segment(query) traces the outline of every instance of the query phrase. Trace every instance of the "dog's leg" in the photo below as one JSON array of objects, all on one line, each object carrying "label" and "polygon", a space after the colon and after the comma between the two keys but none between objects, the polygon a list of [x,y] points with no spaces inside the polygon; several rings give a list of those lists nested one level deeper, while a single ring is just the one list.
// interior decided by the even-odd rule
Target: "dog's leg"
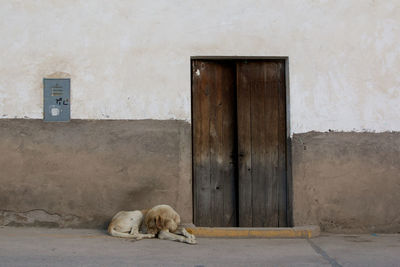
[{"label": "dog's leg", "polygon": [[136,236],[134,237],[138,240],[145,238],[153,238],[156,236],[153,234],[145,234],[139,233],[139,230],[137,226],[133,226],[130,232],[131,235]]},{"label": "dog's leg", "polygon": [[191,244],[195,244],[197,243],[195,239],[190,238],[171,233],[167,230],[163,230],[159,232],[158,237],[159,239],[175,241]]},{"label": "dog's leg", "polygon": [[140,239],[146,238],[147,239],[155,238],[155,235],[153,234],[143,234],[139,233],[138,235]]},{"label": "dog's leg", "polygon": [[174,233],[177,234],[182,235],[190,239],[196,239],[194,235],[189,233],[186,229],[181,226],[180,225]]}]

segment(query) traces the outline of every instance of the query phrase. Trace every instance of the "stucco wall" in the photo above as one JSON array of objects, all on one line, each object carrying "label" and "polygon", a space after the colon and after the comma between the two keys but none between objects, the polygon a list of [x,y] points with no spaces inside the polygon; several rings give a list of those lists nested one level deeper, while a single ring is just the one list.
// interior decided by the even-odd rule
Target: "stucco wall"
[{"label": "stucco wall", "polygon": [[161,203],[172,205],[179,213],[183,222],[192,222],[192,210],[190,128],[188,123],[177,121],[90,121],[80,120],[67,123],[46,123],[40,120],[13,120],[0,120],[0,225],[30,225],[68,227],[103,227],[107,225],[114,214],[121,210],[132,210],[148,208]]},{"label": "stucco wall", "polygon": [[313,132],[305,134],[295,134],[293,140],[293,161],[294,221],[296,225],[319,224],[324,231],[339,232],[400,232],[400,213],[399,209],[400,197],[400,133],[321,133]]},{"label": "stucco wall", "polygon": [[400,79],[397,71],[400,67],[400,5],[398,0],[384,1],[345,0],[263,1],[226,0],[222,1],[134,1],[68,0],[14,1],[2,0],[0,4],[0,118],[42,118],[42,78],[56,72],[68,73],[72,79],[72,119],[177,119],[190,121],[190,56],[200,55],[235,56],[289,56],[290,75],[291,133],[334,130],[341,131],[400,131]]},{"label": "stucco wall", "polygon": [[[237,56],[288,57],[290,112],[290,129],[293,139],[293,211],[295,224],[320,224],[324,230],[399,231],[399,212],[394,204],[399,202],[399,170],[397,165],[400,153],[398,133],[364,133],[373,132],[400,131],[400,2],[396,0],[381,1],[363,0],[243,1],[237,0],[173,1],[40,0],[36,1],[14,0],[0,0],[0,224],[29,224],[92,227],[104,226],[112,213],[120,209],[144,208],[162,202],[174,205],[188,223],[192,220],[190,119],[191,115],[191,85],[190,56]],[[43,77],[71,77],[71,122],[64,124],[47,124],[42,122]]]}]

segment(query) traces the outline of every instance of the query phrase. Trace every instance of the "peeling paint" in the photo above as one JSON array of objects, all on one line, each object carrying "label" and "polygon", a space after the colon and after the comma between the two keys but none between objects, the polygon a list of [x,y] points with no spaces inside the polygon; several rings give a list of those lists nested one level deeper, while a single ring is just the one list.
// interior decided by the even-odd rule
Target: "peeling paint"
[{"label": "peeling paint", "polygon": [[79,217],[74,215],[62,215],[54,213],[50,213],[45,210],[41,209],[33,209],[35,210],[24,211],[22,212],[6,210],[0,210],[0,225],[9,226],[34,226],[57,227],[71,227],[79,225],[81,223]]}]

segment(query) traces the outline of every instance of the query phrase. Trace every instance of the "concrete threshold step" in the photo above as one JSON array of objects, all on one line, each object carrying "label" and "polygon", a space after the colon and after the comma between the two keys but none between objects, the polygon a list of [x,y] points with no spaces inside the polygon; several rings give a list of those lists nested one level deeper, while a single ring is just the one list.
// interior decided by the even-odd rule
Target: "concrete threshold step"
[{"label": "concrete threshold step", "polygon": [[270,227],[262,228],[230,227],[188,227],[186,229],[197,237],[210,237],[233,238],[303,238],[308,239],[316,237],[320,235],[320,230],[319,226],[310,225],[312,226],[287,227],[275,228],[268,228]]}]

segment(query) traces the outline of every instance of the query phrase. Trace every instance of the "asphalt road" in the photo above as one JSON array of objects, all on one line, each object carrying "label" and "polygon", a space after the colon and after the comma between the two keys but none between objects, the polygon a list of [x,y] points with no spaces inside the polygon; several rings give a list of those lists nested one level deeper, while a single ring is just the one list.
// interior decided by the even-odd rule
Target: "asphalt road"
[{"label": "asphalt road", "polygon": [[384,235],[337,235],[323,234],[319,237],[310,240],[302,239],[222,239],[198,238],[198,245],[191,245],[155,239],[149,240],[134,241],[110,237],[104,231],[92,230],[28,228],[0,227],[0,266],[195,266],[199,267],[204,266],[364,266],[400,266],[400,234]]}]

